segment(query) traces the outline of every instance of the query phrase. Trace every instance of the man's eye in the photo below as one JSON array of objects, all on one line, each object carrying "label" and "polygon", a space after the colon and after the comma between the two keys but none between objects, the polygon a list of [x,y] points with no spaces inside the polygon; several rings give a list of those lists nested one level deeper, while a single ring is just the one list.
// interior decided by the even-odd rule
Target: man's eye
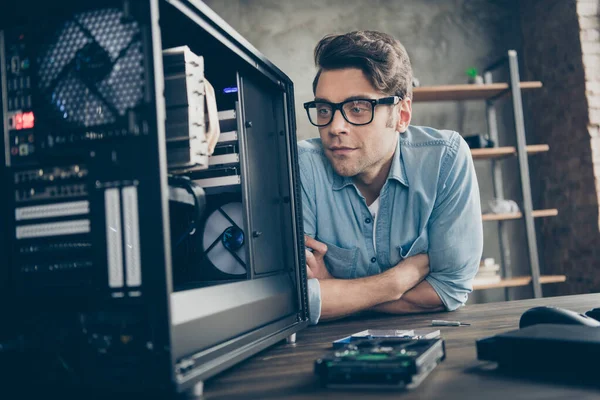
[{"label": "man's eye", "polygon": [[346,109],[349,113],[356,115],[366,114],[366,113],[370,112],[370,104],[366,103],[363,101],[355,101],[347,104]]},{"label": "man's eye", "polygon": [[319,108],[321,109],[317,109],[317,112],[321,115],[328,115],[330,111],[329,109],[325,108]]},{"label": "man's eye", "polygon": [[359,114],[364,113],[368,111],[365,107],[357,106],[353,106],[350,111],[355,114]]}]

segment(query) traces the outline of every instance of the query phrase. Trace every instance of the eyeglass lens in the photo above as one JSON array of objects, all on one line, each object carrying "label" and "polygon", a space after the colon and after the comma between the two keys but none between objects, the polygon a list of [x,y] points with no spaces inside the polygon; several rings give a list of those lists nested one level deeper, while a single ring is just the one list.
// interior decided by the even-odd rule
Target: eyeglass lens
[{"label": "eyeglass lens", "polygon": [[[360,100],[351,100],[341,105],[341,110],[344,117],[347,121],[353,124],[366,124],[371,121],[373,113],[373,106],[371,102]],[[316,102],[314,107],[308,108],[309,117],[312,123],[319,126],[323,126],[328,124],[332,121],[334,113],[333,107],[330,103],[320,102]]]}]

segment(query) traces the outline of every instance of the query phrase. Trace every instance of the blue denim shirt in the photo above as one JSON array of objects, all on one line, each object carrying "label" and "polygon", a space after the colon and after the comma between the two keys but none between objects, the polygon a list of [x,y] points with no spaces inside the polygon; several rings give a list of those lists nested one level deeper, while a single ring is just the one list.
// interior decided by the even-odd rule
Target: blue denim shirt
[{"label": "blue denim shirt", "polygon": [[[299,141],[299,163],[302,187],[304,228],[306,234],[326,244],[328,249],[324,259],[328,270],[336,278],[349,279],[375,275],[395,266],[404,259],[422,253],[427,253],[430,261],[430,272],[426,279],[437,293],[448,310],[454,310],[465,303],[472,288],[472,280],[477,271],[482,254],[483,238],[479,190],[471,155],[466,143],[458,133],[424,127],[410,126],[405,133],[401,133],[387,180],[382,188],[376,227],[376,252],[373,243],[373,225],[366,201],[350,178],[337,175],[325,155],[320,138]],[[320,285],[317,279],[308,279],[310,322],[316,325],[321,315]]]}]

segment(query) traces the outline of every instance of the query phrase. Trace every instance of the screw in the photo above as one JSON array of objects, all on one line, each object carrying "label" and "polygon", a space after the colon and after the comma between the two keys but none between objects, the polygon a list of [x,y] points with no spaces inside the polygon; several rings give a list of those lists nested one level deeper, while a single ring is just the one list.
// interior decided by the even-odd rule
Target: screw
[{"label": "screw", "polygon": [[248,128],[251,128],[253,124],[252,125],[252,121],[247,121],[245,125],[247,129]]}]

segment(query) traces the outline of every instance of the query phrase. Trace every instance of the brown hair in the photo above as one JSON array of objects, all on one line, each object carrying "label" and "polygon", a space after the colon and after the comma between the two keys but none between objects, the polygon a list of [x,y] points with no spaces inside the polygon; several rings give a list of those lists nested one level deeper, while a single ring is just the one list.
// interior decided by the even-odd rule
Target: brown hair
[{"label": "brown hair", "polygon": [[321,39],[315,48],[314,53],[315,65],[319,68],[313,82],[313,93],[315,93],[320,74],[324,70],[348,68],[358,68],[362,70],[375,88],[386,94],[399,96],[403,98],[412,97],[412,70],[409,57],[404,47],[398,40],[387,34],[375,31],[356,31],[339,35],[328,35]]}]

